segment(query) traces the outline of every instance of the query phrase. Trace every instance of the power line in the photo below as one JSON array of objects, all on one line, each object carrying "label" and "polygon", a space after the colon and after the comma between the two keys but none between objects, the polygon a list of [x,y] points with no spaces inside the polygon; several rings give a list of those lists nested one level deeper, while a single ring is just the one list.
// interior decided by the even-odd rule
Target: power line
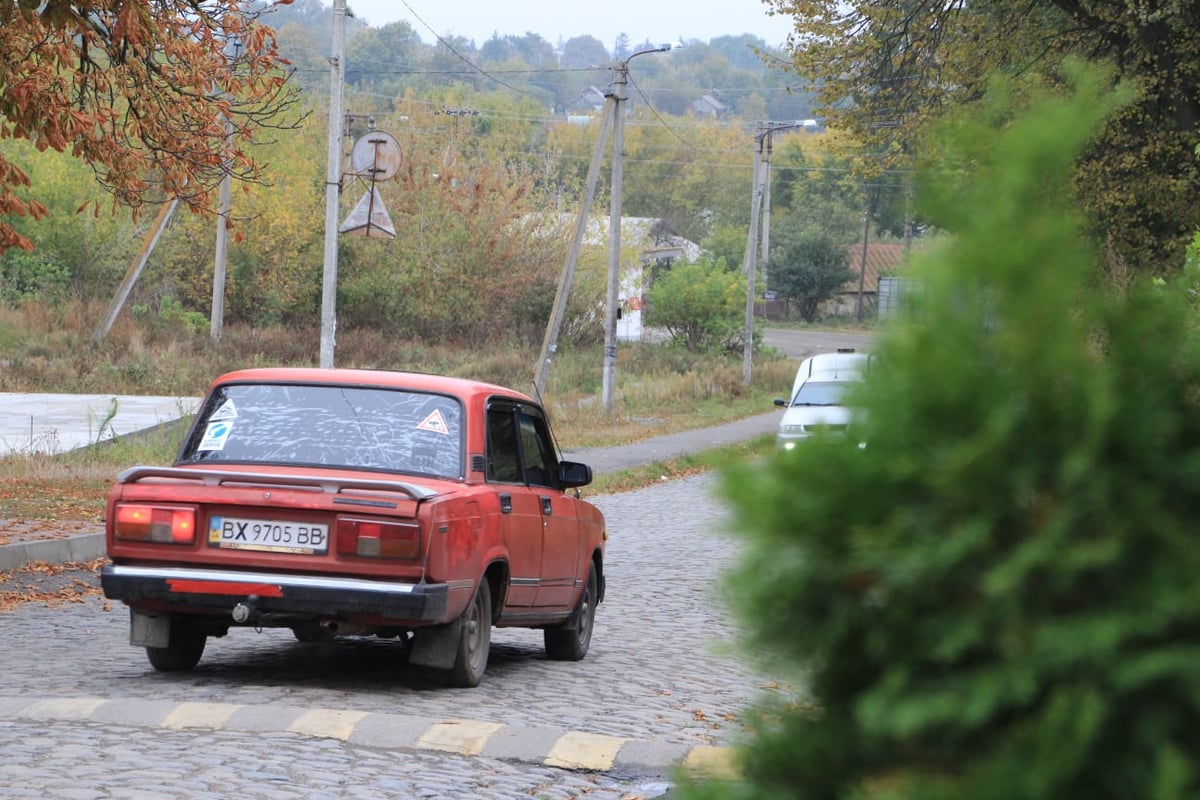
[{"label": "power line", "polygon": [[517,88],[509,84],[492,74],[479,67],[460,53],[445,39],[439,34],[408,4],[407,0],[401,0],[401,4],[436,38],[438,42],[448,50],[457,58],[477,73],[482,76],[518,94],[528,96],[535,96],[531,93]]},{"label": "power line", "polygon": [[685,140],[672,128],[655,108],[639,85],[629,76],[627,80],[636,90],[659,123],[675,138],[687,147],[695,151],[698,149],[695,145]]}]

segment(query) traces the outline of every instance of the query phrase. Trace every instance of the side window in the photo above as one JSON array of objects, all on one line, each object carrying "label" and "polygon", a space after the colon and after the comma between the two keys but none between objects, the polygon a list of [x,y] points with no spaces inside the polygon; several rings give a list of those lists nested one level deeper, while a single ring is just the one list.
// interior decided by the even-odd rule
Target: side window
[{"label": "side window", "polygon": [[550,487],[556,486],[556,460],[546,427],[541,420],[525,413],[519,413],[521,447],[524,458],[526,480],[529,484]]},{"label": "side window", "polygon": [[514,483],[522,482],[520,468],[518,444],[514,412],[510,409],[489,409],[487,413],[487,444],[486,479],[493,482]]}]

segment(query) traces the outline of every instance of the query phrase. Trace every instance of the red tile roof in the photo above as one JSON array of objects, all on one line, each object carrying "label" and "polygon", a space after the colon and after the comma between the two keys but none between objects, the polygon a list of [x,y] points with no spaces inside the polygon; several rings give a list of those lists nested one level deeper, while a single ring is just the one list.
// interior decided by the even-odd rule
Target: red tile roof
[{"label": "red tile roof", "polygon": [[[903,243],[868,243],[866,250],[866,266],[863,287],[863,293],[877,293],[880,274],[893,275],[902,273],[906,260],[917,248],[909,248]],[[855,277],[843,286],[842,292],[854,294],[859,293],[860,277],[863,266],[863,247],[860,243],[847,246],[849,257],[847,265]]]}]

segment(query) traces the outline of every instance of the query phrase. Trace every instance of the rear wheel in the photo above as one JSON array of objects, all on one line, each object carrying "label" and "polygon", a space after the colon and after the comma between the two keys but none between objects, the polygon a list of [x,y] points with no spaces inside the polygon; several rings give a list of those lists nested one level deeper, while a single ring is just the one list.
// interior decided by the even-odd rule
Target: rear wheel
[{"label": "rear wheel", "polygon": [[582,659],[589,650],[594,622],[598,584],[594,564],[589,570],[588,579],[579,602],[568,619],[554,627],[544,629],[544,643],[548,657],[555,660],[577,661]]},{"label": "rear wheel", "polygon": [[292,632],[297,641],[304,643],[320,643],[332,641],[334,637],[326,630],[322,628],[316,623],[305,623],[292,626]]},{"label": "rear wheel", "polygon": [[152,666],[158,671],[184,671],[193,669],[201,658],[206,644],[207,637],[203,632],[174,620],[171,624],[168,646],[164,647],[155,647],[147,646],[145,650]]},{"label": "rear wheel", "polygon": [[450,685],[463,688],[470,688],[478,686],[486,669],[490,645],[491,621],[491,597],[487,578],[483,577],[479,582],[475,595],[460,619],[460,631],[454,665],[447,676]]}]

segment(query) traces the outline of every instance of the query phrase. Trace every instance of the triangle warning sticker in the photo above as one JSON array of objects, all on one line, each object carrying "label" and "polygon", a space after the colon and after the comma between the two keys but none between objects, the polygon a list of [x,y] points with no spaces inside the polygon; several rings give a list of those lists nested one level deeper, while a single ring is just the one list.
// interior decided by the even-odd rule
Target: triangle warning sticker
[{"label": "triangle warning sticker", "polygon": [[448,427],[440,410],[435,409],[418,425],[418,429],[437,433],[445,435],[449,434]]},{"label": "triangle warning sticker", "polygon": [[207,419],[212,421],[236,419],[238,416],[233,399],[229,399]]}]

